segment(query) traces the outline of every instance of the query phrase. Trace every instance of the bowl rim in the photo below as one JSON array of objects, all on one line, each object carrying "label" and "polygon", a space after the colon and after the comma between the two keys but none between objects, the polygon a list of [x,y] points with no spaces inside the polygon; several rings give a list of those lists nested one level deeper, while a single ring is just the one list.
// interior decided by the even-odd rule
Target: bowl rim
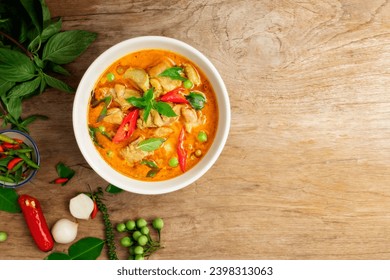
[{"label": "bowl rim", "polygon": [[[224,81],[215,67],[208,58],[195,48],[184,42],[173,38],[162,36],[139,36],[122,41],[112,46],[99,55],[88,68],[81,79],[74,98],[72,118],[74,134],[76,139],[77,144],[84,158],[91,167],[97,174],[108,182],[127,191],[140,194],[162,194],[172,192],[188,186],[197,180],[207,172],[219,157],[226,143],[230,128],[231,117],[229,96]],[[188,58],[198,66],[206,75],[209,79],[217,96],[218,103],[219,119],[215,138],[209,150],[202,159],[203,164],[198,163],[188,171],[176,177],[167,180],[159,181],[142,181],[124,175],[113,169],[99,154],[89,137],[87,117],[90,93],[96,82],[103,72],[113,63],[120,58],[130,53],[145,49],[165,49],[182,55]],[[152,47],[144,47],[147,45],[155,45]]]},{"label": "bowl rim", "polygon": [[[40,153],[37,145],[34,139],[28,134],[22,131],[14,129],[3,129],[5,130],[0,130],[0,134],[11,133],[9,132],[14,133],[22,135],[30,141],[36,158],[36,162],[39,166],[40,164]],[[13,183],[1,182],[1,186],[7,188],[18,188],[24,185],[32,180],[35,176],[38,171],[38,169],[32,169],[32,170],[28,177],[24,180],[18,183]]]}]

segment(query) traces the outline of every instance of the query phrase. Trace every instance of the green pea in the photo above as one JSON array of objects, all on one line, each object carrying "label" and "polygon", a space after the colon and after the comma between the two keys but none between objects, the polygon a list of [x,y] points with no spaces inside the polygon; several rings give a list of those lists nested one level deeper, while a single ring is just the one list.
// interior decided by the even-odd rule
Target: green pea
[{"label": "green pea", "polygon": [[192,81],[191,81],[188,79],[183,82],[183,86],[187,89],[189,89],[193,87],[193,85]]},{"label": "green pea", "polygon": [[115,75],[114,74],[110,72],[110,73],[107,74],[106,77],[109,82],[111,82],[115,79]]},{"label": "green pea", "polygon": [[136,222],[137,228],[139,228],[139,229],[147,225],[147,221],[145,219],[141,218],[139,218]]},{"label": "green pea", "polygon": [[136,240],[137,242],[138,238],[143,234],[139,231],[135,231],[132,236],[134,240]]},{"label": "green pea", "polygon": [[148,235],[150,231],[148,227],[146,225],[144,228],[143,226],[140,230],[140,232],[144,235]]},{"label": "green pea", "polygon": [[134,249],[134,254],[137,255],[142,255],[144,252],[144,250],[142,246],[136,246]]},{"label": "green pea", "polygon": [[161,218],[157,218],[153,220],[152,224],[153,228],[157,230],[161,230],[163,228],[164,224],[163,219]]},{"label": "green pea", "polygon": [[135,255],[134,250],[135,246],[130,246],[132,247],[129,247],[128,251],[130,255],[131,256]]},{"label": "green pea", "polygon": [[137,254],[134,256],[134,260],[144,260],[144,258],[142,254]]},{"label": "green pea", "polygon": [[0,242],[3,242],[7,240],[8,236],[6,232],[0,231]]},{"label": "green pea", "polygon": [[206,142],[208,138],[206,132],[202,131],[199,132],[197,137],[199,141],[203,143],[204,142]]},{"label": "green pea", "polygon": [[121,223],[117,224],[116,228],[118,232],[124,232],[126,229],[126,225],[124,223]]},{"label": "green pea", "polygon": [[130,247],[133,243],[133,241],[129,238],[131,237],[125,236],[127,237],[123,237],[120,241],[120,244],[124,247]]},{"label": "green pea", "polygon": [[141,235],[138,239],[137,241],[140,246],[144,246],[146,245],[148,241],[148,237],[145,235]]},{"label": "green pea", "polygon": [[168,163],[170,167],[177,167],[179,163],[178,158],[176,157],[174,157],[170,159]]},{"label": "green pea", "polygon": [[135,229],[136,225],[135,221],[131,220],[130,220],[126,222],[126,227],[128,230],[132,230]]}]

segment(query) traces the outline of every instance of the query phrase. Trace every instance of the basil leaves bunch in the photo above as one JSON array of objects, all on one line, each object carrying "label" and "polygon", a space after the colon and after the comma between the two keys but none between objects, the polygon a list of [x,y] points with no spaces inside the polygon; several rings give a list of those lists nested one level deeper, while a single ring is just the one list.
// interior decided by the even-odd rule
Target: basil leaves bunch
[{"label": "basil leaves bunch", "polygon": [[80,30],[61,31],[62,27],[62,22],[61,18],[52,19],[48,8],[44,0],[2,0],[0,4],[0,110],[0,117],[3,121],[3,126],[10,124],[14,128],[28,132],[27,126],[36,119],[46,117],[39,115],[35,115],[22,119],[22,100],[44,92],[47,87],[55,88],[65,92],[74,93],[74,89],[64,82],[52,76],[54,73],[67,76],[71,74],[61,65],[70,63],[83,53],[96,38],[96,33]]}]

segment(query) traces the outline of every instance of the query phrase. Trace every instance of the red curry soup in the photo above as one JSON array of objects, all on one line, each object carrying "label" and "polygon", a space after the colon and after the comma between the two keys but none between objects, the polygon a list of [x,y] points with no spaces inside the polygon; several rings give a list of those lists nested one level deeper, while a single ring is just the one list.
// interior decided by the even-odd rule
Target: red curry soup
[{"label": "red curry soup", "polygon": [[192,62],[186,58],[178,54],[164,50],[148,49],[129,54],[114,62],[101,76],[97,82],[91,94],[88,115],[88,121],[90,136],[100,154],[109,165],[119,172],[132,178],[144,181],[157,181],[169,179],[178,176],[187,171],[197,164],[208,151],[215,137],[218,120],[218,109],[215,94],[211,85],[204,73]]}]

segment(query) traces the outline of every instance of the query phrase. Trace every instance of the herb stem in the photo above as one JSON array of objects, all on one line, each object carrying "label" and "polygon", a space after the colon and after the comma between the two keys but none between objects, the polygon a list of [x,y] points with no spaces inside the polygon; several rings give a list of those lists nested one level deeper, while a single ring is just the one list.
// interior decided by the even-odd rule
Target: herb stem
[{"label": "herb stem", "polygon": [[32,61],[33,57],[33,54],[29,51],[21,44],[11,36],[4,32],[0,30],[0,35],[4,36],[5,37],[12,42],[22,50],[23,50],[23,51]]}]

